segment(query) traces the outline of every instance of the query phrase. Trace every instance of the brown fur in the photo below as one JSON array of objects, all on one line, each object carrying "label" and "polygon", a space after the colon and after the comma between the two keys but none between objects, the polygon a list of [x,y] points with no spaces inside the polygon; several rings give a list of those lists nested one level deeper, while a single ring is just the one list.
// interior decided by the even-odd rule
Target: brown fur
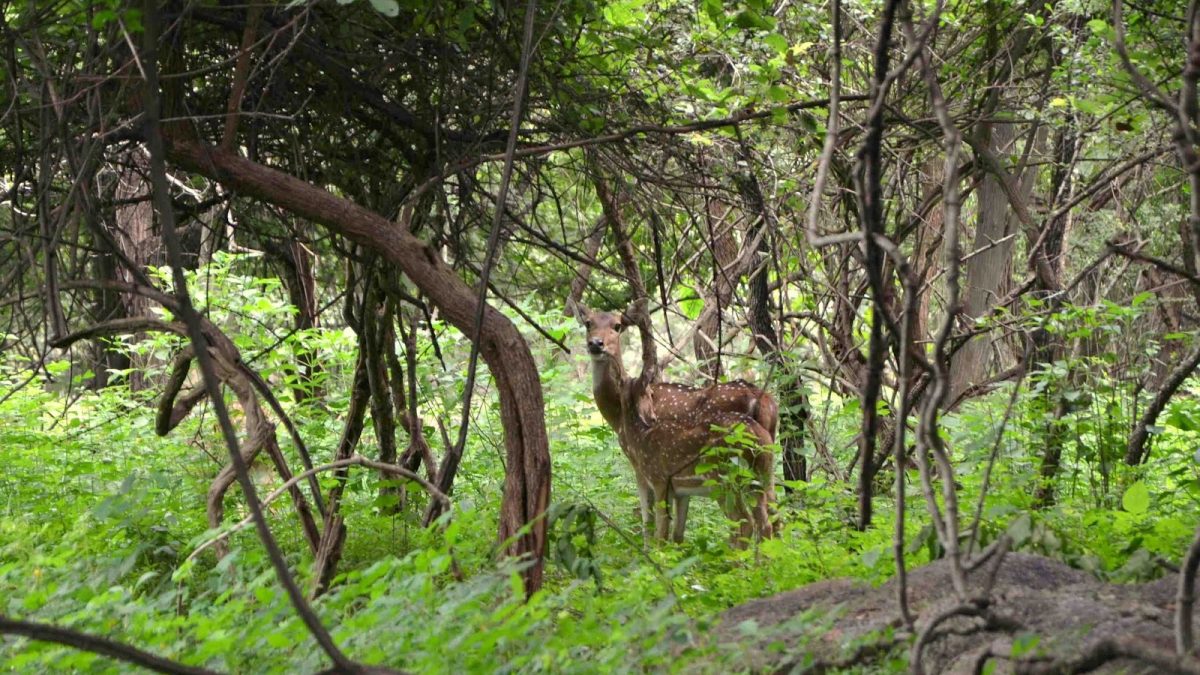
[{"label": "brown fur", "polygon": [[649,503],[652,495],[656,536],[665,540],[671,523],[666,500],[673,500],[677,518],[673,539],[681,541],[686,524],[687,501],[690,495],[704,493],[704,480],[716,477],[712,473],[700,476],[694,474],[706,448],[724,443],[725,432],[713,429],[743,425],[758,441],[758,447],[746,450],[743,457],[763,486],[750,510],[738,499],[721,504],[729,517],[739,523],[739,535],[771,537],[770,505],[774,500],[774,460],[768,446],[773,444],[778,420],[778,407],[771,395],[742,380],[696,388],[674,383],[655,383],[645,386],[637,380],[625,376],[621,355],[620,334],[629,323],[623,315],[574,307],[578,319],[588,328],[587,342],[593,361],[593,392],[602,415],[617,434],[622,449],[633,466],[639,483],[644,522],[649,528]]}]

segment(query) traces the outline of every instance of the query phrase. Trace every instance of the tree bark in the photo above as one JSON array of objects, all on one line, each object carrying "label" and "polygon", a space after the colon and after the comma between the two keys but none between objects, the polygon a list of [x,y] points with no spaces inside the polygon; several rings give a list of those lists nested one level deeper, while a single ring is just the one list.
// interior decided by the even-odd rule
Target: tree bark
[{"label": "tree bark", "polygon": [[[754,171],[753,157],[749,146],[744,140],[740,145],[740,155],[747,168],[734,178],[746,209],[755,219],[746,232],[746,241],[751,242],[758,238],[760,230],[764,234],[751,261],[749,269],[750,324],[752,328],[754,346],[776,370],[776,393],[780,404],[779,427],[776,431],[776,443],[781,446],[784,480],[790,482],[808,480],[807,458],[801,453],[810,412],[807,390],[798,369],[793,368],[789,359],[782,348],[781,340],[772,317],[768,275],[771,234],[778,234],[778,222],[774,212],[768,208],[760,184]],[[785,481],[784,490],[792,493],[793,488]]]},{"label": "tree bark", "polygon": [[[117,174],[117,183],[113,196],[116,201],[141,200],[116,207],[111,230],[114,242],[119,246],[124,258],[130,261],[140,269],[145,269],[147,265],[158,265],[162,263],[162,241],[153,230],[153,211],[149,198],[150,188],[144,174],[148,169],[148,160],[139,148],[134,148],[125,154],[126,166]],[[148,315],[150,304],[147,299],[136,294],[120,293],[121,315],[128,318]],[[129,387],[136,392],[148,387],[142,370],[146,365],[144,357],[133,360],[128,378]],[[119,265],[116,268],[116,279],[126,283],[137,283],[130,271]]]},{"label": "tree bark", "polygon": [[707,228],[706,237],[712,260],[712,282],[704,297],[704,306],[715,306],[715,311],[706,313],[697,328],[693,346],[699,369],[713,382],[718,381],[723,371],[721,355],[722,333],[722,316],[732,299],[735,285],[742,270],[732,269],[739,257],[739,250],[728,219],[731,215],[731,207],[722,200],[709,197],[705,217]]},{"label": "tree bark", "polygon": [[[291,235],[285,242],[275,242],[264,238],[259,245],[276,261],[283,270],[282,278],[291,304],[297,311],[293,318],[293,326],[297,332],[314,328],[319,325],[314,257],[302,241]],[[295,374],[298,381],[292,390],[296,402],[303,402],[313,398],[320,398],[321,392],[313,388],[321,367],[310,350],[300,350],[296,356]]]},{"label": "tree bark", "polygon": [[[966,284],[963,312],[967,321],[986,316],[997,299],[1003,295],[1010,276],[1014,239],[1008,236],[1014,231],[1015,219],[999,178],[987,173],[978,189],[976,228],[969,260],[964,264]],[[973,338],[960,349],[952,360],[951,371],[951,397],[986,378],[992,354],[992,338],[988,333]],[[1013,124],[988,122],[983,132],[993,153],[1001,157],[1010,151],[1015,139]],[[1029,185],[1030,181],[1022,181],[1023,188]],[[1027,190],[1021,189],[1022,196],[1027,195]]]},{"label": "tree bark", "polygon": [[[365,353],[367,366],[366,370],[371,402],[370,407],[371,419],[379,449],[379,462],[394,465],[398,457],[395,409],[385,354],[394,348],[394,332],[391,313],[385,300],[378,280],[370,277],[378,273],[373,265],[368,265],[368,275],[361,314]],[[394,512],[399,503],[399,491],[395,486],[385,485],[380,488],[380,498],[391,496],[397,500],[384,510]],[[393,482],[394,477],[381,473],[380,479]]]},{"label": "tree bark", "polygon": [[[316,580],[313,595],[319,595],[327,589],[336,573],[337,566],[340,561],[345,540],[344,518],[340,515],[341,500],[348,474],[348,468],[341,468],[334,475],[337,482],[329,491],[327,513],[314,564],[314,576]],[[352,379],[351,394],[342,434],[334,454],[334,461],[346,459],[353,455],[362,433],[370,395],[366,371],[367,365],[361,336],[359,342],[360,349]]]}]

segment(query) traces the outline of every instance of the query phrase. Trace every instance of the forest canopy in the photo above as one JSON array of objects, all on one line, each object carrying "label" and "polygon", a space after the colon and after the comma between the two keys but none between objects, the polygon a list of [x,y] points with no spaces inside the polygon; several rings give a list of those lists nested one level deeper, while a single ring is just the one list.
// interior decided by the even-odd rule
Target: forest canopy
[{"label": "forest canopy", "polygon": [[15,672],[396,672],[825,671],[1200,672],[1194,634],[1200,488],[1200,151],[1200,2],[1117,0],[538,1],[298,0],[0,0],[0,453],[0,666]]}]

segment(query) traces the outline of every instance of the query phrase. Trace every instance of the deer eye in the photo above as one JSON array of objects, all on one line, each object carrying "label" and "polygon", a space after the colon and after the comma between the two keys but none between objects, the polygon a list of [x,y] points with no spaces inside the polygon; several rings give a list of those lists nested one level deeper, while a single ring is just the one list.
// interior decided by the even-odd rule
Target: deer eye
[{"label": "deer eye", "polygon": [[590,330],[593,326],[593,322],[590,320],[585,320],[584,324],[586,328]]}]

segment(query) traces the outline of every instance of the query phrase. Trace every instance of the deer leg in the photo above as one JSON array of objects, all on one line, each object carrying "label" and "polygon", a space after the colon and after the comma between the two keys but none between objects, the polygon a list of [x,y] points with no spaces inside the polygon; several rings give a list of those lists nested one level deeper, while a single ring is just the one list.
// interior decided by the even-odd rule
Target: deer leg
[{"label": "deer leg", "polygon": [[770,519],[770,504],[773,500],[773,490],[769,491],[764,485],[765,481],[769,480],[769,476],[765,476],[756,466],[756,473],[760,486],[752,490],[752,494],[745,496],[750,500],[749,504],[746,498],[740,500],[740,506],[747,511],[748,518],[749,532],[743,531],[743,536],[749,535],[758,540],[772,537],[773,526]]},{"label": "deer leg", "polygon": [[643,538],[644,542],[649,540],[652,520],[653,496],[653,492],[649,481],[639,473],[637,476],[637,483],[640,507],[643,529]]},{"label": "deer leg", "polygon": [[668,483],[663,482],[653,484],[655,517],[655,535],[658,540],[667,540],[670,528],[670,515],[668,507],[669,489]]},{"label": "deer leg", "polygon": [[755,507],[755,515],[757,520],[758,534],[761,538],[773,538],[775,528],[772,518],[772,508],[776,501],[774,482],[774,454],[768,448],[773,442],[773,434],[770,430],[760,427],[754,430],[762,445],[758,450],[751,465],[758,477],[761,489],[757,496]]},{"label": "deer leg", "polygon": [[732,548],[742,548],[746,540],[753,535],[753,525],[750,520],[751,515],[746,508],[743,495],[727,493],[720,496],[719,503],[728,520],[732,521],[734,528],[730,536],[730,540]]},{"label": "deer leg", "polygon": [[765,539],[774,537],[774,524],[771,518],[771,505],[773,501],[774,494],[769,494],[767,490],[762,490],[756,497],[756,501],[754,507],[756,523],[758,531],[757,534],[760,538]]},{"label": "deer leg", "polygon": [[747,542],[752,541],[756,536],[758,527],[756,514],[752,510],[747,507],[746,497],[740,494],[736,496],[736,507],[738,522],[737,538],[738,538],[737,544],[738,548],[745,546]]},{"label": "deer leg", "polygon": [[685,530],[690,497],[684,493],[683,495],[676,493],[674,496],[675,522],[672,534],[672,540],[677,543],[683,543]]}]

